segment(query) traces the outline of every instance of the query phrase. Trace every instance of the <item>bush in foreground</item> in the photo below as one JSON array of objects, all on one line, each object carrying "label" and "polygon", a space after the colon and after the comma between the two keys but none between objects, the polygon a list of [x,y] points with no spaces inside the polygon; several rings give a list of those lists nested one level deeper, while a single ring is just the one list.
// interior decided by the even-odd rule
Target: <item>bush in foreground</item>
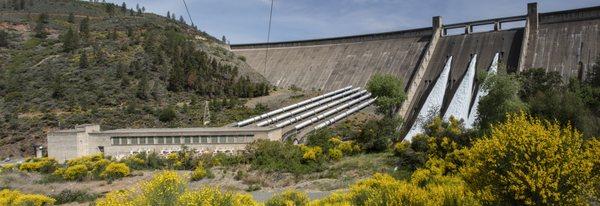
[{"label": "bush in foreground", "polygon": [[18,206],[33,205],[35,206],[52,205],[56,202],[54,199],[43,195],[35,194],[25,194],[18,191],[9,190],[5,189],[0,191],[0,205],[13,206]]},{"label": "bush in foreground", "polygon": [[492,128],[490,136],[474,143],[473,147],[467,152],[466,166],[460,170],[468,184],[483,200],[493,204],[497,202],[514,205],[586,205],[590,199],[597,198],[599,175],[597,170],[600,156],[595,148],[588,146],[581,134],[570,126],[562,129],[558,123],[541,120],[521,113],[509,115],[506,122]]}]

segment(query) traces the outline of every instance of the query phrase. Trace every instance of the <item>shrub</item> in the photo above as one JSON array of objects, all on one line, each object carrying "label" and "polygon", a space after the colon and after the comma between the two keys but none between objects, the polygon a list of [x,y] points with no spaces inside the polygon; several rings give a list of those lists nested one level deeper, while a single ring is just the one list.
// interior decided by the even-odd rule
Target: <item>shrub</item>
[{"label": "shrub", "polygon": [[597,159],[589,158],[596,148],[587,148],[581,134],[569,126],[562,129],[558,123],[541,120],[522,113],[509,115],[506,122],[492,128],[490,136],[474,143],[473,147],[466,153],[466,166],[460,170],[465,180],[474,191],[484,200],[492,203],[499,202],[505,204],[519,205],[523,204],[548,205],[563,205],[586,204],[588,200],[594,196],[594,187],[598,181],[598,172],[593,172],[594,166],[598,166]]},{"label": "shrub", "polygon": [[516,112],[526,109],[526,105],[521,101],[518,95],[521,85],[518,79],[514,75],[510,75],[499,73],[499,74],[490,76],[483,84],[483,88],[487,90],[488,94],[482,97],[477,108],[478,115],[476,123],[479,127],[485,131],[489,129],[491,125],[505,121],[507,113]]},{"label": "shrub", "polygon": [[309,201],[308,195],[305,193],[297,191],[291,190],[287,190],[283,192],[274,196],[268,200],[265,204],[265,206],[301,206],[308,205]]},{"label": "shrub", "polygon": [[383,115],[387,118],[392,118],[396,115],[402,104],[406,98],[402,81],[403,80],[392,75],[385,75],[377,74],[372,76],[367,85],[367,90],[378,98],[375,102],[375,105],[377,105],[377,112]]},{"label": "shrub", "polygon": [[86,193],[88,192],[76,190],[71,190],[67,189],[62,191],[59,194],[53,195],[50,197],[56,200],[55,204],[59,205],[73,202],[84,203],[82,202],[87,202],[95,200],[98,196],[99,195],[91,194]]},{"label": "shrub", "polygon": [[197,191],[189,191],[182,194],[178,199],[177,205],[215,205],[226,206],[228,205],[235,206],[239,205],[250,206],[260,205],[254,201],[250,195],[245,195],[227,192],[222,192],[218,189],[205,187]]},{"label": "shrub", "polygon": [[46,205],[53,205],[55,202],[55,200],[49,197],[43,195],[35,194],[24,194],[18,191],[14,191],[6,189],[0,191],[0,205],[16,205],[14,206],[29,205],[39,206]]},{"label": "shrub", "polygon": [[355,141],[363,149],[367,152],[381,152],[387,150],[393,139],[394,140],[400,136],[397,130],[401,123],[401,119],[393,118],[384,118],[380,120],[371,120],[365,123],[359,134],[356,136]]},{"label": "shrub", "polygon": [[351,186],[348,193],[335,193],[320,200],[315,201],[310,205],[479,205],[479,202],[475,199],[473,194],[464,186],[464,182],[458,177],[432,175],[426,171],[422,177],[417,177],[420,173],[413,174],[413,179],[418,179],[425,184],[421,185],[395,179],[387,174],[381,174],[377,173],[370,178],[359,182]]},{"label": "shrub", "polygon": [[43,158],[32,158],[27,160],[23,163],[20,165],[19,170],[23,171],[34,172],[38,172],[46,174],[52,173],[56,169],[58,165],[57,161],[52,158],[48,158],[47,157]]},{"label": "shrub", "polygon": [[158,174],[151,180],[142,184],[142,193],[144,205],[168,205],[178,200],[178,197],[186,191],[186,182],[175,172],[170,171],[166,171]]},{"label": "shrub", "polygon": [[15,165],[13,164],[3,164],[5,165],[0,165],[0,173],[11,171],[15,169]]},{"label": "shrub", "polygon": [[307,161],[311,161],[318,162],[322,156],[322,152],[323,154],[321,147],[317,146],[312,147],[304,146],[303,148],[302,146],[303,154],[303,160]]},{"label": "shrub", "polygon": [[305,164],[303,158],[304,153],[299,146],[288,143],[278,141],[258,140],[247,146],[247,153],[248,160],[254,169],[258,169],[267,172],[288,172],[298,174],[302,174],[307,173],[321,169],[321,165],[312,161]]},{"label": "shrub", "polygon": [[202,179],[206,177],[207,175],[207,173],[205,169],[202,165],[198,165],[196,169],[192,172],[191,176],[191,180],[193,181],[197,181]]},{"label": "shrub", "polygon": [[62,177],[67,180],[75,180],[80,181],[84,179],[87,175],[88,173],[88,169],[85,165],[81,164],[77,164],[79,165],[75,165],[67,167],[62,173]]},{"label": "shrub", "polygon": [[335,149],[330,149],[328,152],[330,159],[336,160],[336,161],[341,159],[343,156],[343,154],[341,150],[334,148]]},{"label": "shrub", "polygon": [[118,179],[129,175],[130,173],[130,169],[126,164],[122,163],[117,163],[113,162],[109,164],[101,174],[100,176],[103,178],[111,180]]},{"label": "shrub", "polygon": [[158,112],[158,119],[162,122],[167,122],[171,121],[176,118],[176,111],[171,107],[166,107]]}]

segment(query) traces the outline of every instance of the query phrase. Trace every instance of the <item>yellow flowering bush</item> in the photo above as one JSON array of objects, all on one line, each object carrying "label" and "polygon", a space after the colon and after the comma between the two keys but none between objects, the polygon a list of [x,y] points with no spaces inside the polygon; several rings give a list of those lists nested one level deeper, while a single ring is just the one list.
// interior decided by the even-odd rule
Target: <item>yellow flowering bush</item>
[{"label": "yellow flowering bush", "polygon": [[77,158],[73,159],[67,161],[67,166],[80,165],[84,165],[88,168],[92,168],[95,163],[102,160],[105,160],[104,155],[101,153],[97,153],[99,154],[90,155]]},{"label": "yellow flowering bush", "polygon": [[[451,205],[479,205],[473,194],[464,186],[464,182],[459,177],[433,175],[426,185],[420,186],[405,181],[397,180],[386,174],[379,174],[379,173],[370,178],[352,185],[349,192],[345,194],[345,198],[340,196],[340,194],[335,194],[334,198],[325,198],[332,205],[348,205],[347,203],[351,203],[350,205],[446,205],[451,203]],[[334,204],[333,200],[338,200],[338,204]]]},{"label": "yellow flowering bush", "polygon": [[303,160],[308,161],[313,161],[317,162],[322,155],[322,151],[321,147],[317,146],[312,147],[304,146],[302,149],[304,153],[303,156]]},{"label": "yellow flowering bush", "polygon": [[88,168],[85,166],[87,165],[79,164],[78,165],[74,165],[70,166],[63,170],[62,169],[60,173],[55,171],[55,174],[61,174],[62,177],[66,180],[76,180],[80,181],[84,179],[87,175],[88,173]]},{"label": "yellow flowering bush", "polygon": [[176,172],[170,171],[166,171],[156,175],[149,181],[141,183],[140,187],[133,188],[129,190],[122,190],[110,192],[103,198],[96,200],[96,206],[126,206],[149,205],[169,205],[186,206],[190,205],[223,206],[229,205],[234,206],[240,205],[249,206],[258,206],[259,204],[253,200],[250,195],[230,192],[222,192],[219,188],[205,187],[195,191],[191,191],[187,188],[187,184]]},{"label": "yellow flowering bush", "polygon": [[343,154],[341,150],[334,148],[333,149],[329,149],[328,153],[330,158],[330,159],[335,160],[340,160],[343,156]]},{"label": "yellow flowering bush", "polygon": [[224,206],[228,205],[235,206],[239,205],[250,206],[258,206],[259,204],[253,200],[251,196],[247,195],[240,194],[228,192],[223,192],[216,188],[204,187],[196,191],[188,191],[182,194],[179,198],[176,205],[186,206],[189,205],[195,205],[218,206]]},{"label": "yellow flowering bush", "polygon": [[108,165],[100,175],[103,178],[111,180],[118,179],[129,175],[130,173],[130,169],[126,164],[122,163],[119,163],[113,162]]},{"label": "yellow flowering bush", "polygon": [[0,173],[11,171],[15,169],[15,165],[13,164],[6,164],[4,165],[0,165]]},{"label": "yellow flowering bush", "polygon": [[192,172],[191,176],[191,180],[193,181],[197,181],[202,179],[206,177],[207,176],[207,172],[204,167],[200,164],[201,165],[198,165],[196,169]]},{"label": "yellow flowering bush", "polygon": [[45,157],[43,158],[32,158],[28,159],[23,163],[20,165],[19,170],[23,171],[34,172],[38,172],[46,174],[52,173],[57,168],[58,164],[56,160],[52,158]]},{"label": "yellow flowering bush", "polygon": [[24,205],[38,206],[53,205],[55,202],[55,200],[49,197],[43,195],[35,194],[24,194],[18,191],[9,190],[5,189],[0,191],[0,205],[7,206],[26,206]]},{"label": "yellow flowering bush", "polygon": [[[466,152],[466,164],[461,172],[469,186],[484,200],[491,203],[500,202],[504,204],[521,205],[587,205],[589,199],[595,198],[598,184],[598,171],[593,169],[598,167],[598,148],[587,146],[581,134],[570,126],[562,128],[558,123],[541,120],[521,113],[507,115],[507,122],[493,127],[490,135],[474,143],[473,147]],[[598,144],[594,142],[590,144]]]},{"label": "yellow flowering bush", "polygon": [[303,206],[308,204],[309,202],[309,198],[307,194],[302,192],[291,190],[287,190],[283,192],[274,196],[265,203],[265,206]]}]

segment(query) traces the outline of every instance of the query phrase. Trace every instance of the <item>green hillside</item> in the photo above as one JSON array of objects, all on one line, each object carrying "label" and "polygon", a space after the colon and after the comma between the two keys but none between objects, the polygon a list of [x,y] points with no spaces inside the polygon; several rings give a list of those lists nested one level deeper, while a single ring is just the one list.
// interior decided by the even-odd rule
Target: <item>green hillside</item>
[{"label": "green hillside", "polygon": [[102,124],[103,129],[130,127],[183,127],[202,126],[205,99],[211,102],[211,126],[218,126],[259,112],[265,108],[251,109],[242,107],[244,98],[268,94],[270,87],[262,76],[252,71],[242,58],[227,50],[227,45],[183,22],[113,4],[65,0],[0,0],[0,158],[11,155],[20,156],[33,153],[33,145],[44,145],[46,132],[58,128],[70,128],[77,124],[90,123]]}]

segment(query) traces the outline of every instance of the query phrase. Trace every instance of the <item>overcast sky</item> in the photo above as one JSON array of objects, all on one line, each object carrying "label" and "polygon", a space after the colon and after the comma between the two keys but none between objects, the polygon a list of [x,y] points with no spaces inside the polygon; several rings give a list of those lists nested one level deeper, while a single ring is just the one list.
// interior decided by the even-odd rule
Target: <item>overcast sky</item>
[{"label": "overcast sky", "polygon": [[[442,16],[444,24],[508,16],[521,15],[526,13],[526,4],[534,1],[512,0],[275,0],[272,20],[271,41],[282,41],[331,37],[400,30],[425,27],[431,26],[431,16]],[[225,35],[232,44],[239,43],[245,43],[266,42],[267,34],[270,0],[186,0],[194,23],[202,30],[218,38]],[[189,22],[185,8],[182,0],[107,0],[119,4],[125,1],[128,7],[134,7],[138,4],[145,7],[147,12],[156,13],[165,16],[167,11],[174,12],[178,18],[181,14]],[[599,0],[538,0],[538,6],[539,12],[545,12],[595,6],[600,6]]]}]

